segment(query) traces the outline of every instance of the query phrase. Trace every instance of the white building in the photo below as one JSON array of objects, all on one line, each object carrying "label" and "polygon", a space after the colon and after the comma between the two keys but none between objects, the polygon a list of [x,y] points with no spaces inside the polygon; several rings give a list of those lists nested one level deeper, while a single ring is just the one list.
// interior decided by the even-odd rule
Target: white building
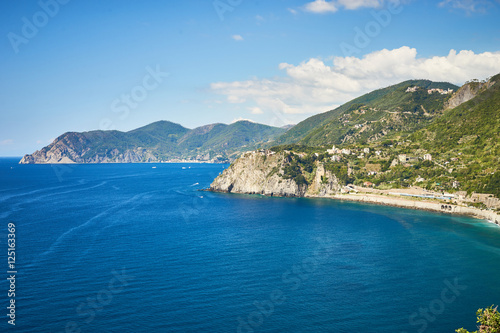
[{"label": "white building", "polygon": [[423,159],[428,161],[432,161],[432,155],[430,154],[425,154],[423,157]]}]

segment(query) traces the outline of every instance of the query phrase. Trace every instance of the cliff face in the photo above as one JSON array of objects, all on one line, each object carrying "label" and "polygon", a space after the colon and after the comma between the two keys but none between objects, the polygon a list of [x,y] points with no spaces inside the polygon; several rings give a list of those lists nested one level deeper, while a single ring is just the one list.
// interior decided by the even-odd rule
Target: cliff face
[{"label": "cliff face", "polygon": [[166,121],[159,121],[128,132],[124,132],[113,130],[101,130],[86,132],[67,132],[60,136],[51,144],[32,154],[24,156],[20,162],[21,164],[54,163],[111,163],[164,162],[197,162],[226,163],[233,160],[243,152],[255,149],[273,140],[286,130],[280,128],[244,121],[239,121],[229,125],[221,124],[212,124],[190,130],[178,124]]},{"label": "cliff face", "polygon": [[284,175],[284,168],[287,163],[284,153],[274,154],[267,152],[251,152],[236,160],[233,164],[214,180],[210,187],[211,191],[251,194],[261,194],[271,196],[300,197],[309,196],[324,196],[333,195],[340,192],[341,188],[335,175],[330,172],[325,170],[321,162],[316,162],[314,171],[310,174],[310,179],[307,184],[302,184],[298,185],[293,179],[286,179]]},{"label": "cliff face", "polygon": [[159,160],[153,153],[145,149],[137,148],[128,150],[121,152],[117,149],[107,150],[99,154],[86,154],[90,151],[88,139],[83,135],[79,133],[68,133],[55,140],[48,146],[32,154],[26,155],[21,159],[20,164],[60,164],[83,163],[126,163],[149,162],[155,162]]},{"label": "cliff face", "polygon": [[447,102],[445,108],[448,109],[454,108],[474,98],[482,91],[489,88],[495,84],[495,82],[491,80],[487,82],[471,82],[464,85],[456,92],[453,95]]}]

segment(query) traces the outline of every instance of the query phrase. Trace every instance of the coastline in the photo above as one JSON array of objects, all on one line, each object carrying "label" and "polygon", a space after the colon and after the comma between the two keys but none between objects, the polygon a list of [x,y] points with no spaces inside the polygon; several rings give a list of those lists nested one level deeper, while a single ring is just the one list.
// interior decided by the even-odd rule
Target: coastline
[{"label": "coastline", "polygon": [[472,217],[478,219],[485,220],[500,227],[500,215],[493,211],[482,210],[477,208],[460,206],[447,203],[441,203],[430,201],[423,201],[378,195],[368,194],[336,194],[336,195],[325,197],[321,196],[309,195],[305,197],[318,198],[329,198],[337,200],[341,200],[376,204],[410,209],[421,210],[444,213],[454,215],[459,215]]},{"label": "coastline", "polygon": [[[486,210],[482,210],[477,208],[460,206],[447,203],[443,203],[426,200],[415,200],[391,196],[387,196],[376,194],[369,194],[364,193],[360,194],[338,194],[325,196],[305,194],[304,198],[324,198],[336,200],[367,203],[416,210],[421,210],[457,215],[466,216],[486,221],[500,227],[500,215],[494,211]],[[259,194],[257,193],[246,193],[222,191],[215,190],[211,188],[201,190],[206,191],[224,193],[253,194]],[[260,194],[266,196],[270,195]]]}]

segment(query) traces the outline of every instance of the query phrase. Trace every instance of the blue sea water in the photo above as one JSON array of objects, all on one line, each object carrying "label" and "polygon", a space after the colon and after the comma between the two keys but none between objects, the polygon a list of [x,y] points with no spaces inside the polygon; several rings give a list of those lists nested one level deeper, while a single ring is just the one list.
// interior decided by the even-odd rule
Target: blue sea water
[{"label": "blue sea water", "polygon": [[[458,327],[475,328],[475,310],[500,302],[500,227],[474,219],[380,206],[341,202],[325,199],[294,199],[201,192],[227,165],[198,164],[18,165],[18,159],[0,158],[0,285],[1,331],[32,332],[452,332]],[[15,328],[8,324],[7,224],[16,224]]]}]

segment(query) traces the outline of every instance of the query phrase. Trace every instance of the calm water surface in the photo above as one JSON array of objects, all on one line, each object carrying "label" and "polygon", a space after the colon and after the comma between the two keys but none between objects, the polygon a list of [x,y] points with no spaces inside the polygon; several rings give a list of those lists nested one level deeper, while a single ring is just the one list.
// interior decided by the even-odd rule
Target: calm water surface
[{"label": "calm water surface", "polygon": [[73,166],[17,165],[18,159],[0,159],[0,223],[1,283],[2,333],[12,328],[7,322],[7,223],[16,224],[16,332],[452,332],[458,327],[475,328],[475,310],[500,302],[500,228],[474,219],[380,206],[338,202],[326,199],[288,199],[200,192],[228,165],[166,164],[77,165]]}]

